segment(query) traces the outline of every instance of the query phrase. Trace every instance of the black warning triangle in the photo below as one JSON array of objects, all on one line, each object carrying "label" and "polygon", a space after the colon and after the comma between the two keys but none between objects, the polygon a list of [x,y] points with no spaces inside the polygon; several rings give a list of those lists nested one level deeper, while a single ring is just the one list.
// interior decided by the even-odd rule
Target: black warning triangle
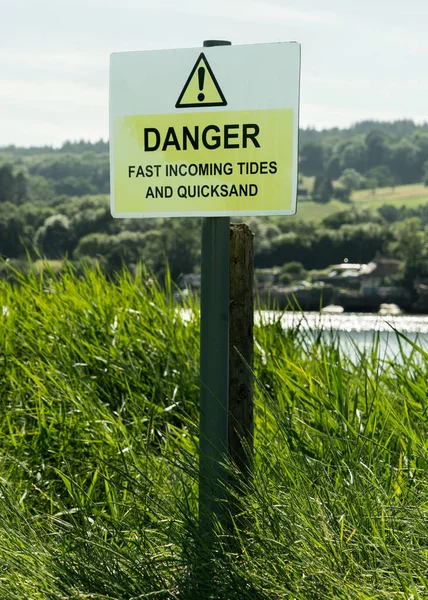
[{"label": "black warning triangle", "polygon": [[205,56],[202,52],[196,62],[175,105],[176,108],[204,107],[221,106],[227,105],[227,101]]}]

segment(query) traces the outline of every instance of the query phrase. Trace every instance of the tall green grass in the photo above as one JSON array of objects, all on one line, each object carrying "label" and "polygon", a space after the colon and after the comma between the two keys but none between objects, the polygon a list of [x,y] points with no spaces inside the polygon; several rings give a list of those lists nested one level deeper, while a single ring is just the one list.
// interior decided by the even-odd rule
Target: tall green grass
[{"label": "tall green grass", "polygon": [[302,327],[284,332],[279,321],[256,329],[256,426],[254,478],[248,483],[234,530],[217,528],[214,546],[207,546],[197,524],[199,319],[192,299],[187,302],[191,318],[183,322],[174,299],[170,280],[161,287],[142,271],[132,277],[126,272],[112,282],[93,269],[78,279],[71,268],[59,277],[49,273],[16,275],[17,282],[0,284],[0,598],[22,600],[102,599],[135,600],[143,598],[249,600],[286,599],[416,599],[426,597],[428,544],[427,425],[427,370],[424,352],[401,338],[403,360],[379,362],[374,335],[372,350],[352,360],[342,354],[337,338],[308,332]]}]

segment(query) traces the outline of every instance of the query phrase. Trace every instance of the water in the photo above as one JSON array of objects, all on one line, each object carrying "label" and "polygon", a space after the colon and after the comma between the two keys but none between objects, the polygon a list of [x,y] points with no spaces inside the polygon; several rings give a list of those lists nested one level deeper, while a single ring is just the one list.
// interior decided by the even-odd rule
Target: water
[{"label": "water", "polygon": [[[315,312],[296,313],[290,312],[260,311],[255,314],[255,322],[259,324],[280,321],[282,326],[286,330],[292,327],[298,327],[302,330],[307,330],[309,336],[321,332],[326,339],[331,339],[332,335],[337,339],[342,350],[354,360],[358,360],[358,352],[372,352],[374,339],[378,340],[378,352],[379,360],[396,360],[403,363],[405,357],[413,350],[412,343],[416,344],[428,353],[428,315],[418,315],[382,316],[374,314],[357,313],[323,314]],[[181,315],[184,321],[200,317],[187,310],[180,310]],[[421,353],[416,353],[416,360],[425,360]],[[406,337],[399,337],[398,332]]]},{"label": "water", "polygon": [[373,342],[376,337],[379,341],[378,352],[380,359],[395,359],[401,362],[403,358],[400,343],[406,355],[412,351],[412,345],[397,333],[403,334],[406,338],[428,352],[428,315],[411,316],[407,315],[393,316],[383,316],[372,314],[346,313],[336,314],[322,314],[314,312],[298,313],[280,313],[272,311],[261,311],[256,317],[256,322],[267,323],[280,320],[284,329],[298,326],[302,329],[311,332],[322,331],[325,337],[336,336],[342,349],[354,359],[358,359],[358,351],[371,351],[373,347]]}]

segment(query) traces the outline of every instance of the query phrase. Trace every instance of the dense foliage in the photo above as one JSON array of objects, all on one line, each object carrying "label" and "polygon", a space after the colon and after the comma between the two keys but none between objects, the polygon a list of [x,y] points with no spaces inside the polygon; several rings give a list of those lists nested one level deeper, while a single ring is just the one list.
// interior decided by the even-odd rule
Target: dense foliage
[{"label": "dense foliage", "polygon": [[70,269],[59,279],[46,272],[43,277],[21,276],[18,285],[0,281],[0,467],[1,508],[0,531],[0,596],[6,600],[136,600],[145,598],[235,600],[360,600],[423,599],[428,586],[426,555],[428,490],[427,479],[427,355],[402,338],[399,359],[378,361],[375,336],[372,350],[351,359],[343,355],[335,338],[310,333],[302,326],[284,332],[279,321],[256,329],[256,426],[254,479],[244,489],[241,516],[227,532],[219,530],[210,547],[199,530],[197,516],[198,474],[198,357],[199,319],[192,303],[185,323],[172,302],[169,279],[165,283],[166,295],[140,269],[134,279],[125,273],[112,282],[90,269],[78,280]]},{"label": "dense foliage", "polygon": [[341,177],[349,168],[368,179],[370,184],[377,186],[418,182],[422,180],[424,164],[428,159],[428,123],[419,127],[408,119],[391,123],[370,121],[358,123],[349,129],[342,130],[332,129],[319,132],[310,129],[302,131],[300,136],[301,172],[307,175],[316,175],[323,173],[334,179]]},{"label": "dense foliage", "polygon": [[[163,275],[168,260],[173,278],[198,268],[200,248],[200,222],[196,219],[115,220],[111,218],[108,205],[109,177],[108,145],[102,141],[93,144],[81,141],[77,143],[66,142],[60,149],[6,147],[0,153],[0,256],[10,259],[25,259],[27,254],[34,258],[40,255],[50,259],[68,258],[77,261],[84,259],[97,260],[107,272],[117,271],[124,263],[131,267],[141,260],[157,275]],[[427,254],[425,228],[428,223],[428,213],[425,205],[414,208],[382,206],[377,210],[357,209],[355,203],[349,204],[351,194],[355,189],[394,186],[399,183],[428,181],[428,125],[416,126],[412,121],[400,121],[393,123],[361,123],[348,130],[301,131],[300,146],[300,200],[327,203],[334,197],[345,203],[344,210],[326,218],[321,225],[293,218],[248,219],[256,235],[255,265],[259,268],[275,267],[291,261],[301,262],[306,270],[323,268],[346,258],[351,262],[368,262],[378,253],[407,260],[410,247],[402,237],[412,236],[413,255],[417,249],[420,259],[415,273],[425,277],[423,264]],[[420,219],[407,225],[399,223],[408,219]]]},{"label": "dense foliage", "polygon": [[[49,205],[38,208],[29,203],[18,206],[10,203],[0,204],[0,253],[6,258],[21,257],[23,266],[27,263],[26,252],[35,257],[40,254],[52,260],[67,256],[77,262],[84,260],[97,261],[107,273],[114,273],[125,263],[133,268],[141,259],[148,269],[159,277],[164,273],[168,261],[173,279],[198,268],[200,257],[200,219],[187,219],[115,220],[111,218],[107,198],[94,196],[85,196],[70,202],[64,199],[55,206]],[[270,268],[294,261],[301,262],[306,270],[321,269],[346,259],[350,262],[359,263],[369,262],[377,255],[397,257],[404,262],[418,263],[415,276],[428,277],[428,204],[412,210],[385,205],[377,211],[350,207],[326,217],[320,225],[287,218],[248,219],[248,223],[255,234],[255,268]],[[413,279],[408,282],[412,289]]]}]

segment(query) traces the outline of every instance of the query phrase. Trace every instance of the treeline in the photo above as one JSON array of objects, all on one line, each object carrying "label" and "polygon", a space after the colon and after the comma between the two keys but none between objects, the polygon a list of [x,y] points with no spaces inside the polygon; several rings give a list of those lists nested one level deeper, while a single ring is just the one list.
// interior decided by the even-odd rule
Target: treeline
[{"label": "treeline", "polygon": [[21,194],[19,201],[29,200],[35,202],[44,204],[49,203],[56,197],[63,195],[74,197],[109,193],[109,157],[107,153],[86,152],[81,154],[58,153],[42,154],[36,154],[29,156],[12,156],[5,153],[0,153],[0,165],[3,175],[0,181],[0,201],[12,200],[16,184],[15,180],[18,176],[21,181],[21,187],[25,189],[25,195]]},{"label": "treeline", "polygon": [[[300,191],[301,199],[308,198],[325,203],[333,197],[348,202],[351,192],[356,189],[384,187],[410,183],[428,182],[428,124],[418,125],[408,119],[391,123],[365,121],[347,129],[329,129],[321,131],[306,129],[300,130],[300,152],[299,167],[301,176],[315,177],[315,182],[309,190],[302,185]],[[19,172],[26,181],[29,201],[48,201],[57,195],[78,196],[109,193],[109,166],[108,143],[101,140],[94,143],[83,141],[66,142],[58,149],[50,147],[22,148],[11,146],[0,149],[0,166],[7,167],[14,176]]]},{"label": "treeline", "polygon": [[85,257],[96,260],[109,272],[119,269],[125,264],[131,266],[140,261],[144,262],[149,269],[158,275],[164,273],[168,261],[174,278],[182,272],[191,272],[199,262],[200,230],[200,219],[152,219],[148,220],[120,219],[115,220],[111,216],[107,197],[92,195],[70,200],[65,196],[58,197],[52,203],[45,205],[36,205],[27,202],[20,205],[9,202],[0,203],[0,256],[4,259],[42,256],[51,259],[59,259],[65,257],[78,261]]},{"label": "treeline", "polygon": [[101,139],[98,142],[91,142],[83,140],[75,142],[65,141],[59,149],[51,146],[41,146],[23,147],[12,145],[0,147],[0,151],[6,154],[17,156],[28,156],[44,154],[63,154],[65,153],[80,154],[87,152],[104,153],[109,153],[109,143]]},{"label": "treeline", "polygon": [[[417,126],[411,121],[402,121],[395,124],[374,124],[370,127],[371,123],[360,124],[351,130],[339,131],[331,130],[323,132],[302,132],[301,137],[299,166],[301,175],[316,177],[312,194],[314,201],[326,202],[333,196],[346,201],[353,190],[358,189],[383,187],[423,182],[428,183],[428,125]],[[337,181],[338,185],[333,186],[332,181]]]},{"label": "treeline", "polygon": [[[0,255],[4,258],[20,258],[41,256],[51,259],[69,258],[76,261],[87,260],[96,261],[108,272],[114,272],[125,264],[130,267],[141,261],[157,276],[162,276],[168,262],[173,278],[198,269],[200,261],[200,219],[112,219],[106,196],[87,196],[71,201],[63,195],[53,205],[38,207],[28,203],[17,205],[8,202],[0,204]],[[412,209],[384,205],[377,210],[350,207],[326,218],[318,225],[287,217],[249,218],[248,223],[255,233],[255,268],[279,267],[293,261],[301,262],[305,270],[321,269],[346,259],[350,262],[367,263],[377,255],[400,258],[408,271],[401,277],[412,288],[414,277],[428,277],[428,204]]]},{"label": "treeline", "polygon": [[[111,218],[108,204],[109,176],[108,146],[103,140],[94,144],[82,141],[75,143],[67,142],[60,148],[25,149],[9,147],[0,151],[0,256],[6,259],[42,256],[52,259],[66,257],[77,261],[83,259],[96,260],[108,271],[115,271],[123,264],[132,265],[141,260],[157,275],[161,275],[168,260],[174,278],[198,268],[200,247],[200,219],[158,219],[140,220]],[[256,233],[255,263],[258,268],[272,267],[295,261],[301,262],[306,270],[323,268],[346,258],[352,262],[367,262],[377,254],[399,257],[407,264],[416,263],[422,277],[428,264],[426,232],[428,221],[427,208],[410,209],[384,206],[377,211],[357,211],[350,204],[344,211],[333,215],[317,226],[292,218],[250,219],[249,223]],[[428,180],[428,125],[418,126],[409,120],[393,123],[361,123],[348,130],[301,131],[300,169],[303,180],[314,180],[311,198],[323,202],[335,195],[346,201],[352,189],[369,185],[394,185],[399,182]]]},{"label": "treeline", "polygon": [[345,139],[360,135],[365,135],[374,130],[379,131],[387,135],[396,141],[410,136],[416,132],[428,132],[428,121],[420,126],[410,119],[400,119],[402,120],[388,121],[365,120],[357,123],[348,128],[331,128],[319,130],[310,127],[305,129],[300,129],[300,142],[304,144],[308,142],[314,142],[322,143],[329,138],[338,138]]}]

